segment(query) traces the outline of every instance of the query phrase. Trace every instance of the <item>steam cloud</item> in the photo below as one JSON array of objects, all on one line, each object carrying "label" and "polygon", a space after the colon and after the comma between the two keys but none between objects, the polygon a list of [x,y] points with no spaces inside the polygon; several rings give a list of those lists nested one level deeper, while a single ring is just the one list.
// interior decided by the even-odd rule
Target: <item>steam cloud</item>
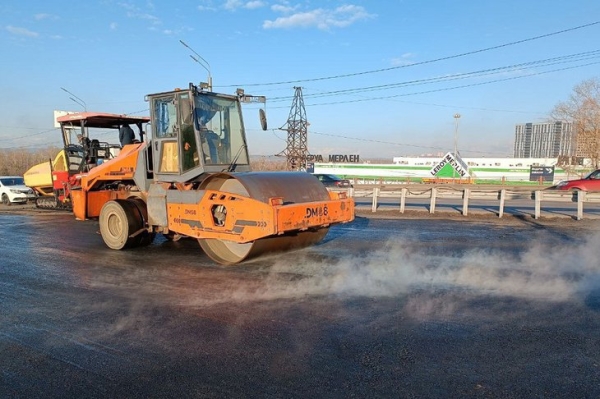
[{"label": "steam cloud", "polygon": [[[217,315],[223,318],[225,313],[242,319],[260,317],[255,313],[288,300],[293,301],[323,297],[347,299],[379,298],[402,301],[403,316],[421,320],[455,319],[470,314],[478,318],[482,316],[465,301],[480,297],[488,301],[488,315],[495,297],[537,301],[541,304],[564,301],[583,301],[591,295],[600,297],[600,233],[578,244],[563,242],[560,246],[541,239],[532,242],[524,252],[495,249],[478,249],[470,251],[432,254],[426,247],[405,241],[393,240],[361,257],[346,255],[343,250],[332,255],[327,245],[277,256],[253,264],[234,267],[197,268],[193,265],[171,265],[165,268],[117,267],[103,279],[98,274],[90,284],[92,288],[115,291],[115,299],[95,305],[94,311],[116,308],[121,309],[118,318],[106,334],[126,333],[133,331],[142,336],[156,328],[156,312],[166,307]],[[254,313],[222,312],[223,306],[237,308],[237,304],[244,304],[243,309],[253,309]],[[252,302],[261,303],[261,306],[246,306]]]},{"label": "steam cloud", "polygon": [[[511,296],[516,298],[562,301],[574,299],[600,287],[600,234],[590,237],[584,244],[556,246],[539,240],[532,243],[529,250],[520,254],[514,254],[498,249],[477,249],[458,255],[432,255],[422,250],[416,252],[410,242],[389,241],[380,249],[364,257],[343,257],[332,260],[316,260],[306,254],[301,257],[286,257],[272,266],[266,279],[230,287],[208,300],[217,302],[284,299],[310,296],[329,295],[376,297],[391,297],[417,290],[457,290],[489,295]],[[206,297],[197,300],[207,305]],[[191,305],[202,305],[192,299]]]}]

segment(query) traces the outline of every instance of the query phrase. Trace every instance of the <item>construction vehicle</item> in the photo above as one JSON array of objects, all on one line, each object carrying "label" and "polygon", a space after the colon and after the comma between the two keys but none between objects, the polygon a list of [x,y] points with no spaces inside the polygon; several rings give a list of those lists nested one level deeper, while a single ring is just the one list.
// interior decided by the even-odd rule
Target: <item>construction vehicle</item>
[{"label": "construction vehicle", "polygon": [[138,135],[143,139],[143,125],[149,122],[150,118],[105,113],[83,112],[79,113],[70,113],[57,119],[61,130],[64,146],[53,160],[41,163],[32,167],[23,174],[25,184],[37,193],[36,205],[41,208],[60,208],[71,209],[70,193],[73,188],[79,186],[79,181],[74,177],[78,174],[86,172],[105,161],[113,158],[119,153],[121,148],[120,144],[112,144],[106,141],[101,141],[100,138],[108,135],[113,140],[117,140],[118,136],[117,130],[124,124],[137,127]]},{"label": "construction vehicle", "polygon": [[[305,172],[254,172],[250,170],[249,156],[241,110],[242,102],[264,102],[264,97],[250,96],[239,90],[235,95],[217,94],[190,83],[188,88],[148,95],[151,118],[147,131],[147,140],[124,146],[118,156],[75,176],[79,182],[71,189],[74,216],[78,219],[98,219],[102,238],[107,247],[118,250],[150,244],[158,233],[171,240],[181,237],[191,237],[197,239],[201,247],[210,258],[221,264],[235,264],[262,254],[313,245],[323,239],[332,224],[348,222],[354,220],[354,202],[343,192],[330,192],[313,176]],[[266,117],[262,107],[259,111],[262,128],[266,131]]]}]

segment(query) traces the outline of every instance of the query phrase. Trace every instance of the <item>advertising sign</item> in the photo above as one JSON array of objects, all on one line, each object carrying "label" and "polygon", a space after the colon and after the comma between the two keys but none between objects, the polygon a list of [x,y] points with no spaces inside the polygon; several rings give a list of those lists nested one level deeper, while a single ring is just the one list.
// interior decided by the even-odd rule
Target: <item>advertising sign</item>
[{"label": "advertising sign", "polygon": [[319,155],[307,155],[307,161],[321,163],[325,162],[334,163],[360,163],[360,156],[357,154],[331,154],[327,156]]},{"label": "advertising sign", "polygon": [[552,182],[554,179],[555,166],[530,166],[530,181],[540,181],[540,179],[543,181],[548,181]]},{"label": "advertising sign", "polygon": [[[450,177],[446,176],[448,170],[451,170],[450,176],[453,174],[452,171],[456,172],[459,178],[466,178],[470,177],[469,174],[468,167],[465,163],[459,156],[455,156],[452,152],[448,152],[438,163],[434,165],[430,171],[431,175],[441,177]],[[446,165],[450,165],[447,168]]]}]

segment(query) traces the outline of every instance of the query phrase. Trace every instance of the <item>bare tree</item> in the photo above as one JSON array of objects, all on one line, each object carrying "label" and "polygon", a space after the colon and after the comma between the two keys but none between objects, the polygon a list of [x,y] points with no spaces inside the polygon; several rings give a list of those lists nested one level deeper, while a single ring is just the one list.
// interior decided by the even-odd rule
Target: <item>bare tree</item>
[{"label": "bare tree", "polygon": [[590,159],[594,167],[598,168],[600,164],[600,80],[595,78],[586,80],[575,86],[569,100],[557,104],[552,112],[552,117],[557,120],[564,120],[573,123],[574,136],[576,141],[576,154]]},{"label": "bare tree", "polygon": [[276,159],[276,160],[265,157],[252,157],[250,162],[252,170],[259,171],[285,171],[287,166],[287,161],[284,159]]},{"label": "bare tree", "polygon": [[53,159],[60,150],[55,147],[50,147],[33,151],[25,149],[0,149],[0,175],[14,175],[21,176],[31,167],[40,163]]}]

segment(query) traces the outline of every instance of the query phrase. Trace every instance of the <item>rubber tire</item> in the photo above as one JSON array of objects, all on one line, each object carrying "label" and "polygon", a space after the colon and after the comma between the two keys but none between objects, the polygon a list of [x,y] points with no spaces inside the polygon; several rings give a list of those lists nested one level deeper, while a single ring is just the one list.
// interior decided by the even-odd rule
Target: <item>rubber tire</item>
[{"label": "rubber tire", "polygon": [[[132,202],[137,208],[142,218],[142,226],[147,227],[148,216],[146,203],[140,198],[133,198],[128,200]],[[146,231],[139,234],[140,239],[137,245],[142,246],[148,246],[154,241],[156,234],[155,232],[150,233]]]},{"label": "rubber tire", "polygon": [[123,200],[111,200],[104,204],[101,210],[99,219],[100,231],[103,240],[108,247],[112,249],[119,250],[133,247],[140,244],[140,236],[131,237],[129,236],[143,227],[143,220],[137,207],[133,201]]},{"label": "rubber tire", "polygon": [[11,204],[11,203],[6,193],[2,194],[2,203],[5,205],[10,206]]}]

